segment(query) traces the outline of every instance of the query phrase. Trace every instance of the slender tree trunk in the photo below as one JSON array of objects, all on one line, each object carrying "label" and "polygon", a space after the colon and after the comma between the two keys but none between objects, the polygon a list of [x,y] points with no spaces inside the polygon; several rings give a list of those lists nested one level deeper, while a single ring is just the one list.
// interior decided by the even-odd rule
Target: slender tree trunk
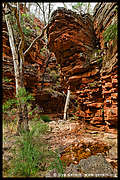
[{"label": "slender tree trunk", "polygon": [[[19,59],[17,50],[15,44],[14,36],[12,26],[9,19],[8,15],[5,15],[5,18],[6,22],[9,35],[9,40],[12,53],[13,59],[14,69],[15,75],[16,91],[16,96],[18,96],[20,88],[23,87],[23,69],[20,68],[21,65],[22,67],[22,60],[20,64],[19,63]],[[26,119],[26,109],[25,105],[23,105],[19,99],[19,97],[17,97],[19,103],[18,108],[18,126],[17,130],[18,134],[21,130],[27,130],[29,129],[28,124],[28,116]],[[7,12],[7,6],[6,4],[5,12]]]},{"label": "slender tree trunk", "polygon": [[43,12],[44,23],[46,26],[46,21],[45,12],[45,8],[44,1],[42,4]]},{"label": "slender tree trunk", "polygon": [[[26,53],[28,53],[36,41],[44,36],[44,33],[47,27],[47,24],[43,29],[41,35],[40,35],[36,38],[35,39],[31,44],[28,49],[24,52],[23,53],[24,47],[24,35],[21,28],[20,21],[19,9],[19,5],[17,2],[17,10],[15,6],[12,7],[9,3],[9,7],[10,6],[11,6],[10,10],[13,9],[16,18],[19,31],[20,37],[21,37],[21,41],[20,41],[18,49],[16,49],[14,37],[14,35],[11,23],[10,22],[8,12],[9,11],[8,4],[6,2],[5,5],[5,18],[8,30],[10,46],[11,48],[13,59],[14,68],[15,74],[16,92],[16,96],[18,96],[19,92],[20,89],[24,87],[24,80],[23,82],[24,74],[24,57]],[[29,130],[28,121],[28,116],[27,105],[22,103],[18,97],[19,106],[18,107],[18,124],[17,131],[19,134],[21,130],[25,130],[25,131]],[[19,53],[19,58],[18,56]],[[43,5],[44,7],[44,4]]]},{"label": "slender tree trunk", "polygon": [[70,89],[68,88],[66,100],[64,110],[64,120],[67,120],[67,113],[69,105],[70,97]]},{"label": "slender tree trunk", "polygon": [[23,7],[25,14],[27,10],[26,3],[26,2],[24,2]]},{"label": "slender tree trunk", "polygon": [[48,15],[48,22],[50,18],[51,8],[51,3],[49,2]]},{"label": "slender tree trunk", "polygon": [[87,13],[90,14],[90,3],[88,3],[87,8]]},{"label": "slender tree trunk", "polygon": [[[17,11],[16,15],[15,15],[19,31],[19,32],[21,39],[18,50],[19,55],[20,59],[20,64],[19,66],[20,70],[21,86],[23,89],[24,87],[24,52],[23,54],[24,46],[24,36],[21,26],[20,21],[21,23],[20,14],[20,7],[18,2],[17,4]],[[19,119],[18,126],[18,132],[20,132],[20,130],[24,130],[29,131],[28,120],[28,112],[26,102],[25,104],[21,103],[22,113],[23,119]],[[26,3],[25,4],[26,6]]]}]

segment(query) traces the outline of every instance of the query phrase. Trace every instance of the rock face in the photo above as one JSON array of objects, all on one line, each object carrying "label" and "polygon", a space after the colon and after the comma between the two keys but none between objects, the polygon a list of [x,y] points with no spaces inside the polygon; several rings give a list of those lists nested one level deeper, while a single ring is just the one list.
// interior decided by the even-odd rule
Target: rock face
[{"label": "rock face", "polygon": [[[69,86],[72,92],[76,97],[78,105],[78,109],[75,114],[80,118],[78,119],[84,120],[92,124],[98,125],[103,124],[107,124],[110,120],[110,124],[116,125],[117,109],[116,99],[117,95],[117,81],[116,68],[117,56],[115,48],[116,47],[112,48],[112,57],[110,54],[110,49],[107,50],[107,56],[106,51],[102,46],[103,42],[103,37],[100,35],[99,28],[102,22],[104,25],[106,21],[110,23],[114,16],[115,15],[111,16],[112,3],[109,3],[109,8],[108,15],[105,19],[106,6],[108,9],[108,2],[103,7],[103,2],[102,5],[97,5],[94,15],[94,22],[89,14],[83,15],[79,15],[69,10],[61,8],[53,12],[47,31],[48,41],[48,47],[50,51],[54,52],[58,62],[61,66],[61,83],[64,87],[65,92]],[[107,103],[110,105],[111,109],[114,114],[114,117],[107,114],[108,112]],[[108,64],[111,66],[111,70],[109,70],[109,75],[107,73],[106,68],[109,69]],[[111,96],[111,92],[108,92],[108,88],[113,91],[113,97]],[[114,80],[106,80],[110,76],[112,76]],[[114,103],[112,100],[112,97],[114,99]],[[100,15],[102,10],[102,16]],[[100,37],[98,40],[98,36]]]},{"label": "rock face", "polygon": [[[98,3],[95,9],[94,16],[94,26],[96,35],[100,42],[100,47],[104,54],[103,56],[102,67],[100,71],[101,78],[102,82],[102,92],[104,115],[104,120],[108,122],[112,125],[117,125],[117,115],[118,117],[117,100],[118,92],[117,67],[118,56],[117,49],[117,39],[116,37],[111,40],[110,39],[107,43],[104,39],[104,32],[112,25],[118,24],[117,23],[117,4],[116,2],[114,3]],[[106,48],[105,44],[106,42],[107,46]],[[113,32],[114,34],[116,33],[114,32]]]},{"label": "rock face", "polygon": [[[54,113],[63,111],[65,98],[62,93],[62,89],[59,82],[60,82],[59,71],[59,67],[56,61],[56,59],[53,53],[49,53],[45,46],[45,42],[42,40],[38,40],[33,47],[30,52],[26,54],[25,58],[24,69],[24,84],[28,92],[32,93],[36,100],[35,103],[36,103],[40,106],[43,111],[43,113]],[[3,59],[2,68],[3,74],[2,72],[3,80],[3,102],[4,102],[8,99],[16,97],[15,96],[15,86],[14,69],[12,55],[9,42],[9,37],[8,37],[6,24],[3,20],[2,24],[3,32]],[[40,21],[35,18],[34,20],[35,22],[35,26],[39,27],[41,30],[42,26],[42,25]],[[37,35],[35,32],[33,32],[31,39],[35,39]],[[25,49],[27,49],[28,45],[26,43],[25,45]],[[33,30],[34,31],[34,27]]]},{"label": "rock face", "polygon": [[[48,48],[53,53],[49,53],[45,44],[44,40],[39,40],[27,55],[25,57],[25,80],[24,82],[26,89],[34,95],[36,99],[36,103],[43,109],[45,113],[50,113],[63,112],[65,101],[65,97],[63,94],[63,90],[66,94],[68,87],[70,87],[71,93],[76,101],[77,107],[74,113],[79,119],[97,126],[106,125],[117,127],[117,118],[118,114],[117,105],[118,86],[117,73],[117,41],[116,37],[106,41],[104,37],[105,32],[112,26],[117,23],[117,3],[97,3],[97,4],[94,10],[94,15],[85,14],[79,15],[71,11],[64,8],[58,8],[58,10],[54,11],[51,17],[51,21],[49,22],[47,30],[48,44]],[[15,83],[12,58],[6,26],[5,22],[3,20],[3,97],[3,101],[7,99],[15,96]],[[41,30],[43,25],[35,17],[34,22]],[[32,41],[37,35],[34,27],[33,32]],[[74,112],[70,111],[70,115]]]}]

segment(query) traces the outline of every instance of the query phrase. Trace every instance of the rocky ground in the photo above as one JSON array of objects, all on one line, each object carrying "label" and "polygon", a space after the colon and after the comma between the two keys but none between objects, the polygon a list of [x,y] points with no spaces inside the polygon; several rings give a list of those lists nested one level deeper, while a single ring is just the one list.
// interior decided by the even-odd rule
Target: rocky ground
[{"label": "rocky ground", "polygon": [[[51,129],[50,133],[45,136],[45,140],[49,144],[49,149],[53,150],[53,151],[57,149],[60,155],[61,160],[65,162],[67,166],[65,171],[65,175],[70,176],[76,176],[80,177],[81,176],[83,177],[88,175],[97,173],[97,175],[102,174],[106,174],[107,171],[109,173],[108,174],[104,176],[116,177],[117,175],[117,158],[118,160],[117,151],[117,131],[112,129],[111,130],[101,128],[96,128],[89,125],[88,125],[86,129],[85,126],[74,120],[69,120],[65,121],[61,120],[58,120],[54,121],[54,120],[49,123],[50,130]],[[3,148],[3,160],[7,162],[11,159],[13,155],[12,154],[10,150],[15,144],[15,141],[14,132],[11,133],[6,130],[4,131]],[[51,171],[45,176],[59,176],[59,173],[58,175],[55,169]],[[95,163],[94,167],[93,167],[89,165],[89,161],[91,162],[91,157],[94,165],[94,163]],[[88,166],[87,171],[88,169],[88,173],[86,170],[86,166]],[[106,171],[108,170],[102,170],[106,168],[110,170]],[[103,163],[101,165],[97,162],[99,162]],[[99,170],[101,166],[101,171],[99,171]],[[2,165],[4,166],[5,163]]]},{"label": "rocky ground", "polygon": [[[82,163],[81,161],[86,159],[85,166],[81,167],[83,168],[82,176],[85,176],[87,172],[85,168],[91,156],[93,163],[96,163],[98,158],[99,159],[98,161],[102,163],[103,161],[106,162],[102,164],[102,166],[107,168],[108,167],[110,168],[113,174],[109,176],[117,176],[117,134],[116,130],[104,128],[96,128],[92,126],[88,125],[87,128],[83,128],[86,127],[84,125],[80,125],[80,123],[72,120],[72,121],[68,120],[68,121],[59,120],[57,121],[53,121],[48,124],[51,128],[51,132],[47,138],[47,139],[50,143],[53,150],[58,149],[58,150],[61,155],[61,160],[65,161],[67,165],[67,167],[65,171],[65,175],[71,176],[75,176],[75,175],[79,177],[81,176],[80,171],[77,171],[78,166]],[[99,164],[92,168],[89,167],[88,174],[98,174],[103,174],[103,176],[108,176],[104,174],[108,171],[102,171],[96,170],[99,169],[101,165]],[[49,174],[47,174],[51,176],[58,175],[55,170]],[[110,171],[107,173],[110,174]],[[107,167],[106,166],[105,164],[107,164]]]}]

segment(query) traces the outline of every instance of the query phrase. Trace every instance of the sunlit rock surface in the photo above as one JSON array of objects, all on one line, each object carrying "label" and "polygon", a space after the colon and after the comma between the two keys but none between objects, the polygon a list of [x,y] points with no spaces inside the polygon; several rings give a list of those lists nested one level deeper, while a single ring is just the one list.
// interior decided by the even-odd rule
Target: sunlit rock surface
[{"label": "sunlit rock surface", "polygon": [[[83,15],[79,15],[69,10],[63,8],[59,8],[53,12],[47,31],[48,41],[48,48],[56,55],[57,61],[61,66],[61,83],[64,88],[65,93],[68,87],[69,86],[77,101],[78,108],[75,114],[80,120],[85,120],[90,123],[94,125],[105,125],[109,122],[111,122],[107,124],[116,126],[117,114],[117,104],[116,100],[117,94],[117,70],[116,72],[117,53],[116,55],[117,48],[116,46],[112,47],[112,55],[110,55],[111,49],[107,49],[108,56],[106,55],[106,51],[102,45],[104,42],[103,38],[100,34],[99,26],[103,23],[107,29],[107,25],[105,23],[105,12],[109,5],[108,17],[106,16],[110,24],[114,18],[111,14],[111,10],[116,5],[112,5],[112,3],[104,3],[104,5],[97,4],[95,8],[95,12],[93,17],[87,14]],[[114,92],[114,98],[111,95],[110,91],[106,96],[108,86]],[[107,84],[107,80],[102,80],[107,78],[110,74],[111,75],[110,86]],[[108,108],[107,103],[110,107],[114,114],[114,118],[110,115]],[[109,74],[105,78],[104,74],[108,73],[105,68],[109,69]],[[108,95],[110,92],[109,99],[111,100],[108,102],[106,103]],[[107,62],[110,66],[106,66]],[[114,103],[111,99],[112,97],[114,101]]]}]

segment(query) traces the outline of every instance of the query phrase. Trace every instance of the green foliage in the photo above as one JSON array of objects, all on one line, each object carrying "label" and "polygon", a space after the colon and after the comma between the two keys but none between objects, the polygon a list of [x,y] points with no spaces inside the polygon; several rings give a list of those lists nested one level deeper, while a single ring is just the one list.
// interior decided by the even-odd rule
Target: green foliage
[{"label": "green foliage", "polygon": [[12,131],[13,130],[13,126],[15,125],[17,121],[16,114],[17,114],[16,103],[17,102],[16,99],[10,99],[6,101],[2,106],[3,118],[2,116],[3,120],[3,126],[7,126],[7,130],[8,129]]},{"label": "green foliage", "polygon": [[[31,15],[27,13],[21,13],[20,23],[21,25],[22,30],[25,36],[25,38],[28,44],[31,43],[31,39],[30,36],[32,36],[33,31],[34,27],[32,30],[31,26],[32,28],[34,24],[33,21],[33,19]],[[10,14],[9,17],[10,20],[12,24],[13,28],[14,36],[17,43],[19,43],[20,38],[18,26],[16,22],[16,18],[15,18],[14,14]]]},{"label": "green foliage", "polygon": [[33,94],[28,93],[25,88],[20,88],[17,96],[15,97],[19,98],[18,104],[20,100],[21,102],[22,103],[28,103],[30,101],[35,100],[33,96],[31,95]]},{"label": "green foliage", "polygon": [[36,26],[35,28],[36,30],[40,30],[40,27]]},{"label": "green foliage", "polygon": [[77,4],[72,6],[72,9],[77,9],[85,5],[83,2],[78,2]]},{"label": "green foliage", "polygon": [[[34,100],[34,96],[33,98],[32,94],[30,94],[27,92],[26,92],[25,88],[21,88],[19,91],[18,96],[16,96],[17,98],[11,99],[7,100],[3,105],[2,107],[3,113],[5,113],[9,111],[10,110],[12,110],[14,104],[15,108],[17,104],[18,106],[20,100],[22,103],[27,103],[32,100]],[[18,97],[19,98],[19,102],[17,99]]]},{"label": "green foliage", "polygon": [[40,53],[43,57],[44,56],[46,51],[47,51],[47,48],[44,46],[45,47],[41,48]]},{"label": "green foliage", "polygon": [[100,57],[97,61],[100,63],[101,63],[103,59],[101,58]]},{"label": "green foliage", "polygon": [[[21,101],[22,104],[27,104],[28,107],[32,106],[30,104],[32,100],[33,102],[34,98],[31,94],[30,94],[27,92],[26,92],[25,88],[21,88],[19,91],[18,96],[15,97],[17,98],[7,100],[2,106],[3,114],[3,121],[4,119],[3,124],[5,125],[6,123],[9,128],[11,123],[12,123],[12,128],[17,122],[17,107]],[[31,115],[29,114],[33,115],[32,114],[35,110],[34,108],[31,112],[31,109],[29,108],[28,114]]]},{"label": "green foliage", "polygon": [[3,83],[6,82],[7,83],[12,81],[13,80],[6,77],[4,77],[3,82]]},{"label": "green foliage", "polygon": [[22,13],[21,16],[22,17],[24,17],[30,19],[30,15],[26,13]]},{"label": "green foliage", "polygon": [[73,114],[73,118],[72,116],[71,120],[78,120],[79,118],[79,117]]},{"label": "green foliage", "polygon": [[52,152],[53,156],[54,154],[54,159],[55,160],[51,161],[51,163],[49,167],[50,170],[55,169],[56,169],[57,173],[61,176],[59,177],[64,177],[64,173],[66,166],[65,162],[62,162],[60,158],[59,154],[56,149],[56,152]]},{"label": "green foliage", "polygon": [[41,115],[40,118],[45,122],[50,122],[51,121],[49,116],[45,115]]},{"label": "green foliage", "polygon": [[117,39],[118,30],[117,27],[117,23],[113,23],[115,24],[108,25],[110,26],[105,30],[103,34],[104,40],[106,42],[108,42],[112,40]]},{"label": "green foliage", "polygon": [[27,27],[23,27],[22,29],[24,34],[27,36],[29,35],[30,36],[32,32],[32,29],[29,28],[29,26]]},{"label": "green foliage", "polygon": [[39,122],[33,126],[31,131],[30,134],[33,135],[38,136],[36,135],[44,134],[48,131],[49,127],[48,124],[43,123]]},{"label": "green foliage", "polygon": [[60,74],[57,74],[55,70],[52,70],[50,73],[50,75],[53,81],[56,81],[58,79],[59,75]]},{"label": "green foliage", "polygon": [[18,28],[17,24],[13,24],[13,29],[18,32]]},{"label": "green foliage", "polygon": [[23,132],[20,137],[19,136],[16,142],[19,146],[19,148],[18,149],[14,149],[14,158],[12,161],[12,166],[9,172],[11,176],[25,176],[23,177],[35,176],[37,172],[39,172],[41,168],[41,161],[43,164],[43,160],[45,157],[44,153],[45,151],[44,147],[42,146],[43,151],[41,151],[41,147],[37,147],[38,141],[36,144],[35,139],[38,138],[38,135],[46,133],[48,127],[46,124],[42,124],[38,123],[33,126],[30,132]]},{"label": "green foliage", "polygon": [[16,102],[16,99],[10,99],[4,103],[2,107],[3,113],[5,113],[9,111],[12,107],[12,106],[16,104],[17,100]]},{"label": "green foliage", "polygon": [[92,82],[94,83],[89,83],[90,88],[91,87],[95,87],[96,85],[96,81]]},{"label": "green foliage", "polygon": [[72,8],[73,12],[74,10],[80,13],[82,12],[92,14],[93,12],[92,11],[90,2],[85,3],[83,2],[77,2],[76,4],[72,6]]}]

